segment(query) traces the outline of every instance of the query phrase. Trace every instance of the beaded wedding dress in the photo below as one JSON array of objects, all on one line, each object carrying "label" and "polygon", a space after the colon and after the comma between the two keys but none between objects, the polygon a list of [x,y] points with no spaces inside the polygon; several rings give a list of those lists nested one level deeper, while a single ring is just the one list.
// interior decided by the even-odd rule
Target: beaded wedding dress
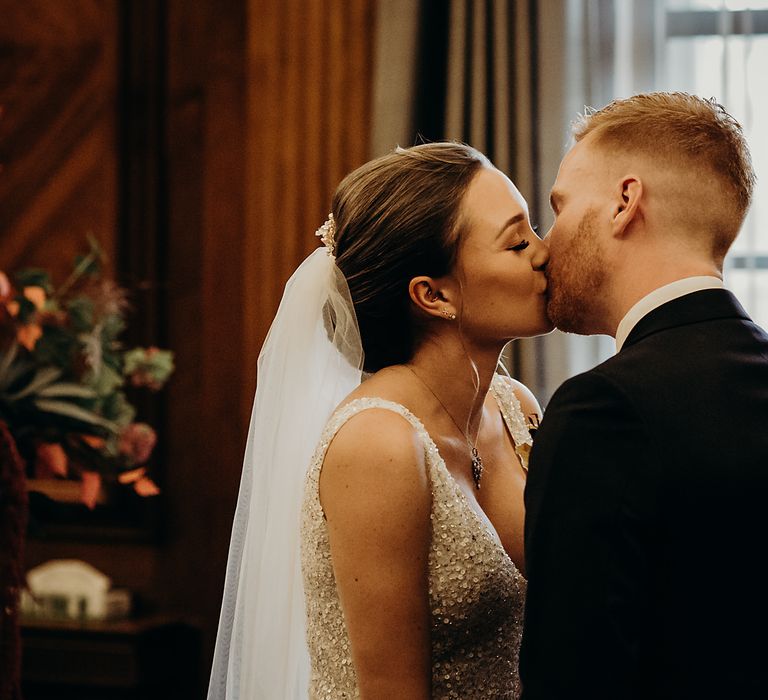
[{"label": "beaded wedding dress", "polygon": [[[518,657],[522,627],[526,582],[504,550],[498,536],[477,515],[450,474],[436,446],[419,419],[399,404],[377,398],[360,398],[340,408],[328,422],[308,471],[302,515],[301,554],[307,614],[307,633],[311,664],[309,698],[334,700],[359,697],[350,647],[334,577],[327,529],[319,498],[319,476],[327,447],[341,426],[356,413],[372,408],[395,411],[411,423],[423,442],[432,494],[432,534],[429,555],[429,592],[431,613],[432,689],[433,698],[519,698]],[[523,465],[527,465],[527,455],[532,441],[519,404],[506,377],[496,375],[491,387]]]}]

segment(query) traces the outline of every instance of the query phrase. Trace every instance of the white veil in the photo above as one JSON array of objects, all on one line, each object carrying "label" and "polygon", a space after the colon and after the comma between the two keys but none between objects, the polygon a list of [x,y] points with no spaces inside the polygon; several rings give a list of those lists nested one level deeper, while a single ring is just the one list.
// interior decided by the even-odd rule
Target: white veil
[{"label": "white veil", "polygon": [[363,355],[358,327],[346,281],[327,248],[319,248],[306,258],[287,283],[280,306],[259,356],[257,386],[229,552],[221,614],[207,700],[304,700],[308,695],[309,661],[305,637],[305,615],[300,563],[300,512],[306,471],[324,426],[337,404],[361,382]]}]

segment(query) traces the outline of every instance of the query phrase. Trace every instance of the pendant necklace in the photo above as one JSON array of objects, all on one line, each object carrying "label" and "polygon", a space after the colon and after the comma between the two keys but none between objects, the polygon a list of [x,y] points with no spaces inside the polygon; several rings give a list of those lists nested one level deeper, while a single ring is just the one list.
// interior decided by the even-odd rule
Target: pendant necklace
[{"label": "pendant necklace", "polygon": [[[477,438],[473,444],[467,433],[462,429],[441,400],[428,384],[408,365],[402,365],[406,367],[433,396],[454,424],[464,438],[470,451],[471,459],[471,473],[476,489],[479,490],[481,486],[481,480],[484,468],[483,461],[476,446]],[[479,436],[483,415],[481,409],[480,419],[477,436]]]}]

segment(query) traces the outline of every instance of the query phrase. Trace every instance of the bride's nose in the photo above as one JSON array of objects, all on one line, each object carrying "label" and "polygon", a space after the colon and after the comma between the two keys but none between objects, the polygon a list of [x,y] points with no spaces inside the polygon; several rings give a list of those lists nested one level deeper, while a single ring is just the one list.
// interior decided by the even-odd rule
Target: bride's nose
[{"label": "bride's nose", "polygon": [[536,238],[533,245],[535,246],[531,260],[532,267],[536,270],[543,270],[546,266],[549,260],[549,248],[546,242],[542,239]]}]

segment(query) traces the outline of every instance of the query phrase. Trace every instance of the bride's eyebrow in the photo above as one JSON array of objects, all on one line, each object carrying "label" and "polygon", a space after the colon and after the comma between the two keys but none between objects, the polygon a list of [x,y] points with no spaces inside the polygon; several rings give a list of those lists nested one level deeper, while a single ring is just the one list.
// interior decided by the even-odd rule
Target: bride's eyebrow
[{"label": "bride's eyebrow", "polygon": [[512,217],[501,227],[496,236],[496,240],[510,227],[519,223],[525,220],[525,213],[519,213]]}]

